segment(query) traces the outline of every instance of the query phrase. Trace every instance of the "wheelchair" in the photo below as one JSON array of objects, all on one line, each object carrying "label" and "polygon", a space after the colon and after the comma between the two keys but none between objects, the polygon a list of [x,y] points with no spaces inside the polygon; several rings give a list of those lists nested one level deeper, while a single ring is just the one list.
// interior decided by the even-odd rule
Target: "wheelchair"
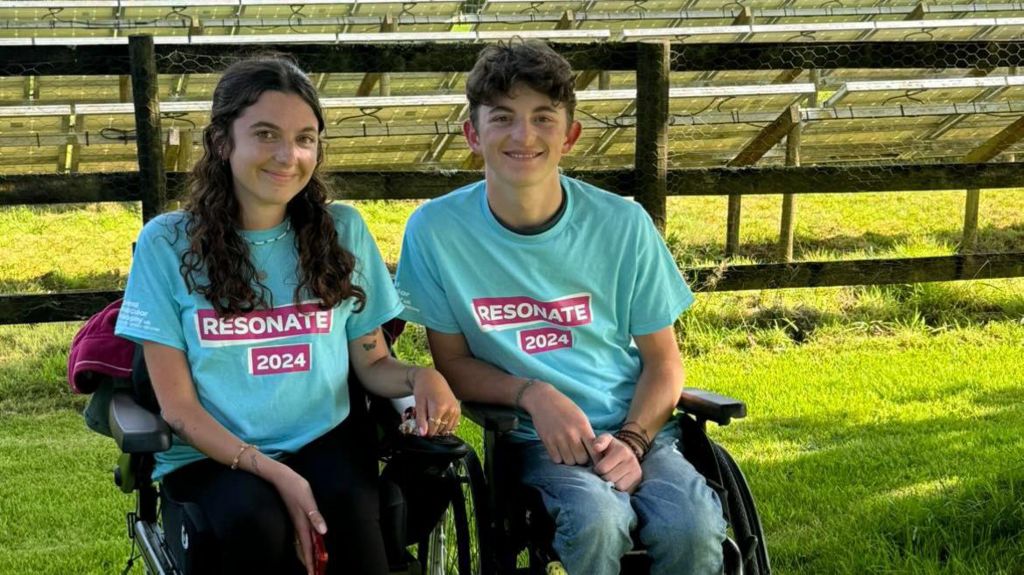
[{"label": "wheelchair", "polygon": [[[457,437],[430,438],[402,435],[398,430],[402,405],[366,394],[354,377],[350,383],[352,417],[359,417],[367,426],[367,441],[379,441],[382,471],[380,484],[381,524],[391,573],[438,575],[480,573],[480,559],[470,539],[478,538],[476,517],[470,512],[483,482],[482,468],[474,451]],[[132,382],[121,382],[112,395],[108,412],[111,433],[121,452],[114,474],[115,483],[123,492],[135,495],[135,508],[126,515],[128,537],[132,540],[132,553],[123,572],[128,572],[140,557],[146,574],[199,575],[210,572],[206,558],[216,551],[216,543],[197,504],[177,500],[166,488],[151,481],[156,453],[170,448],[171,431],[161,417],[146,371],[141,346],[136,346]],[[415,555],[409,549],[415,543]]]},{"label": "wheelchair", "polygon": [[[518,427],[518,415],[510,408],[464,402],[462,413],[484,429],[484,473],[489,489],[485,503],[489,511],[481,547],[486,572],[505,574],[519,573],[542,574],[558,558],[552,547],[555,527],[537,491],[517,483],[518,474],[504,450],[502,437]],[[706,433],[706,422],[711,421],[722,426],[747,415],[744,402],[710,392],[688,388],[681,395],[676,408],[683,414],[678,420],[682,429],[680,448],[686,458],[704,477],[708,485],[718,494],[729,529],[723,548],[725,564],[724,572],[728,575],[770,575],[770,565],[763,531],[750,489],[738,465],[725,449],[710,440]],[[647,573],[652,563],[633,533],[634,547],[622,560],[622,573]],[[518,567],[523,549],[528,555],[528,567]]]}]

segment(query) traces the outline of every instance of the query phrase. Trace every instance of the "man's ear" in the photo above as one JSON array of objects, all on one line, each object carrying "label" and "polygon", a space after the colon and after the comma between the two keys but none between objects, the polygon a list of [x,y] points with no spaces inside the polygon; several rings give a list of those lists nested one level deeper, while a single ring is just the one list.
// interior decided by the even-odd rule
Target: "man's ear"
[{"label": "man's ear", "polygon": [[474,153],[481,154],[479,139],[479,135],[476,130],[471,119],[464,120],[463,129],[463,133],[470,148]]},{"label": "man's ear", "polygon": [[582,127],[580,122],[574,120],[570,125],[564,142],[562,146],[562,153],[566,154],[571,151],[581,135]]}]

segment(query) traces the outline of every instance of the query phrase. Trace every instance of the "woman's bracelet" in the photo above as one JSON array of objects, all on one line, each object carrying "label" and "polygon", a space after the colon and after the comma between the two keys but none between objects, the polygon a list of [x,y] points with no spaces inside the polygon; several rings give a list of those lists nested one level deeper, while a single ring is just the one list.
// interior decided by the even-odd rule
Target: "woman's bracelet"
[{"label": "woman's bracelet", "polygon": [[414,392],[414,372],[417,368],[417,366],[408,366],[405,376],[405,383],[409,388],[409,390]]},{"label": "woman's bracelet", "polygon": [[237,470],[242,456],[245,451],[250,448],[257,449],[254,445],[246,443],[242,443],[240,447],[238,452],[232,461],[230,468],[232,470]]},{"label": "woman's bracelet", "polygon": [[536,383],[537,380],[534,378],[530,378],[523,382],[520,386],[517,391],[514,402],[514,407],[518,409],[522,410],[521,402],[525,392],[531,386]]}]

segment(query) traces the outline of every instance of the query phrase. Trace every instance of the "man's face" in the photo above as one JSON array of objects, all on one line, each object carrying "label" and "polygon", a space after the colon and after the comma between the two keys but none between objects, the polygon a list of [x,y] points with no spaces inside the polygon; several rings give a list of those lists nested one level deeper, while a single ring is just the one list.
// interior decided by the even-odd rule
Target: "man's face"
[{"label": "man's face", "polygon": [[482,105],[478,108],[476,126],[469,120],[464,125],[464,133],[471,149],[484,157],[488,183],[520,189],[557,181],[557,167],[563,155],[571,151],[580,134],[580,123],[568,121],[567,111],[563,105],[555,105],[548,96],[523,85],[515,85],[509,95],[499,97],[490,105]]}]

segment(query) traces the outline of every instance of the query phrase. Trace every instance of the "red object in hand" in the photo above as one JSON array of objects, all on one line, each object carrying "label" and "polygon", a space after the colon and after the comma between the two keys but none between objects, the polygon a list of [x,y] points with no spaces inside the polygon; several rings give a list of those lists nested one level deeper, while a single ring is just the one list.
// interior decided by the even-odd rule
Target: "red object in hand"
[{"label": "red object in hand", "polygon": [[313,548],[313,567],[314,575],[326,575],[328,557],[323,536],[316,529],[311,529]]}]

